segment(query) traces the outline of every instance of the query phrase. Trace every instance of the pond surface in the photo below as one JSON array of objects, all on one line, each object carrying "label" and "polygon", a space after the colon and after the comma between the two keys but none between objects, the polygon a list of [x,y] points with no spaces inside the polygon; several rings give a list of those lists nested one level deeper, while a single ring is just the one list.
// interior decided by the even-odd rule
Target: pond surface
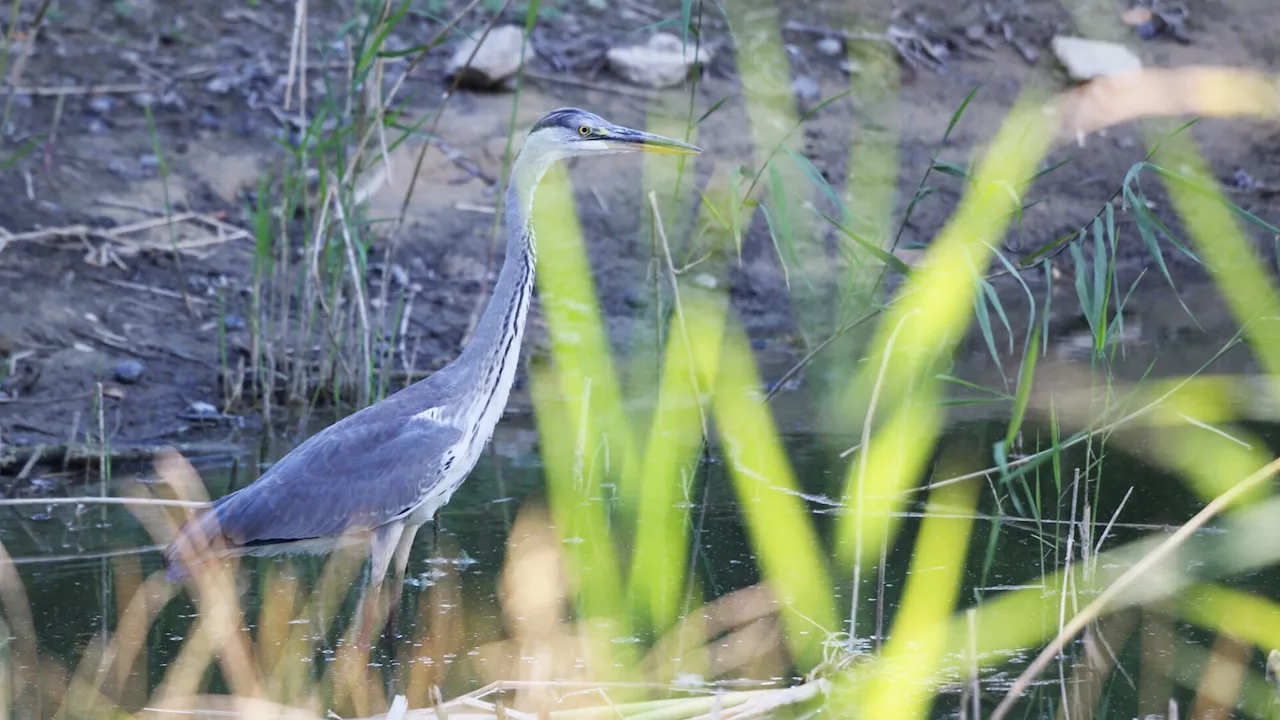
[{"label": "pond surface", "polygon": [[[436,548],[429,525],[419,534],[409,564],[400,630],[404,644],[395,657],[379,656],[375,662],[404,678],[407,664],[422,663],[447,699],[537,661],[500,642],[512,633],[512,619],[504,614],[503,572],[513,527],[523,509],[544,503],[544,483],[530,417],[507,417],[475,471],[440,515],[441,543]],[[0,532],[26,586],[41,650],[73,667],[88,644],[116,628],[127,590],[163,564],[153,539],[126,507],[13,507],[0,512]],[[962,607],[1000,592],[1039,583],[1039,575],[1059,567],[1069,533],[1072,494],[1065,490],[1055,505],[1053,482],[1047,471],[1029,481],[1047,493],[1040,520],[1019,516],[1005,492],[999,509],[990,490],[982,494],[959,601]],[[1108,717],[1130,717],[1168,700],[1142,696],[1165,691],[1185,703],[1194,696],[1195,670],[1203,664],[1205,635],[1189,627],[1175,634],[1157,607],[1111,650],[1123,670],[1109,675],[1102,690]],[[1105,456],[1104,482],[1088,490],[1093,515],[1102,524],[1124,506],[1108,535],[1107,547],[1172,530],[1202,506],[1178,479],[1114,450]],[[691,564],[705,600],[714,600],[761,580],[724,465],[714,457],[704,461],[694,510],[696,557]],[[826,498],[839,497],[843,465],[832,458],[847,442],[795,433],[784,438],[807,504],[824,542],[829,542],[836,510]],[[147,639],[146,667],[134,667],[135,679],[153,690],[192,629],[194,607],[183,594],[163,608]],[[267,576],[283,572],[314,584],[325,564],[324,558],[249,558],[240,572],[248,625],[256,631]],[[891,621],[905,579],[921,507],[909,507],[897,543],[887,551],[883,589],[885,622]],[[728,669],[719,677],[790,683],[795,672],[775,654],[764,653]],[[982,673],[983,714],[987,714],[1035,651],[1010,654],[1005,665]],[[989,449],[1005,432],[998,424],[975,422],[951,429],[945,441]],[[1054,715],[1064,691],[1053,680],[1035,685],[1022,702],[1029,717]],[[873,576],[863,588],[859,625],[860,647],[875,648],[877,580]],[[248,473],[217,464],[198,467],[215,496],[249,480]],[[1267,569],[1233,577],[1230,582],[1268,597],[1280,597],[1280,573]],[[933,713],[939,718],[970,711],[962,681],[944,688]],[[1155,652],[1164,655],[1174,680],[1154,685],[1136,682]],[[320,653],[301,651],[301,662],[332,661],[331,637],[319,628],[311,636]],[[841,582],[835,605],[849,611],[848,573]],[[612,638],[617,644],[644,646],[653,639],[629,635]],[[1063,467],[1084,467],[1084,454],[1067,452]],[[1277,446],[1275,428],[1256,428]],[[350,617],[354,595],[343,606]]]}]

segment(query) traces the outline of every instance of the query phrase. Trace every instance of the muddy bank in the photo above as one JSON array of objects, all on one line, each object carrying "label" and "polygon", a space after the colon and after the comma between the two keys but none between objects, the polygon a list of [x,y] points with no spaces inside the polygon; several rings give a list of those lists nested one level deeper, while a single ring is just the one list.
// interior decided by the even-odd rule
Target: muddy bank
[{"label": "muddy bank", "polygon": [[[252,402],[229,403],[222,371],[250,342],[254,246],[250,200],[298,129],[284,103],[294,3],[276,2],[213,12],[204,3],[132,1],[104,14],[96,3],[74,0],[44,24],[21,74],[5,141],[9,153],[27,151],[0,178],[8,202],[0,211],[0,227],[12,234],[35,233],[0,247],[0,350],[12,368],[0,385],[0,436],[7,445],[97,441],[103,433],[114,443],[242,442],[261,433],[262,420]],[[407,221],[396,236],[396,262],[417,290],[405,330],[415,371],[429,372],[455,355],[497,271],[492,217],[512,120],[512,93],[462,92],[451,99],[417,177]],[[961,14],[942,0],[926,0],[898,19],[947,52],[941,63],[904,63],[896,118],[901,128],[898,208],[916,192],[952,114],[974,87],[982,87],[940,156],[961,165],[1000,121],[1022,87],[1035,78],[1067,85],[1048,50],[1048,39],[1071,25],[1054,2],[1028,2],[1023,13],[1000,20],[1016,42],[975,36],[974,2]],[[603,50],[679,9],[617,13],[561,8],[540,21],[514,124],[518,134],[553,106],[577,105],[624,124],[682,126],[689,112],[687,89],[652,92],[652,103],[602,66]],[[570,167],[596,285],[617,349],[651,333],[655,252],[647,230],[640,159],[621,158]],[[1029,209],[1008,248],[1012,255],[1074,231],[1096,214],[1144,152],[1136,128],[1120,127],[1079,147],[1059,148],[1050,161],[1068,161],[1035,186],[1043,200]],[[742,259],[718,257],[769,378],[776,378],[807,351],[793,320],[792,297],[763,218],[757,215],[744,240]],[[1158,37],[1137,46],[1147,64],[1165,66],[1207,62],[1273,69],[1280,12],[1267,1],[1198,4],[1188,29],[1190,44]],[[1276,221],[1275,136],[1267,126],[1207,121],[1193,129],[1216,173],[1234,182],[1233,199],[1258,217]],[[799,6],[780,15],[796,101],[802,110],[850,88],[847,59],[819,48],[832,21],[818,10]],[[869,121],[857,97],[836,101],[804,124],[804,154],[835,188],[845,185],[854,130]],[[696,170],[699,178],[754,162],[745,113],[735,99],[705,120],[695,138],[707,151]],[[724,18],[708,18],[707,36],[723,46],[695,89],[696,115],[740,91]],[[343,65],[342,43],[331,43],[349,17],[338,9],[311,8],[312,98],[323,92],[323,74]],[[926,244],[954,209],[962,181],[934,173],[932,195],[917,207],[901,238],[907,244]],[[448,84],[443,71],[451,50],[447,44],[430,54],[407,82],[410,117],[431,111]],[[415,169],[419,147],[412,141],[391,153],[392,176],[369,202],[370,217],[396,216]],[[414,15],[391,44],[410,48],[434,37],[440,24]],[[1133,277],[1149,258],[1126,225],[1125,276]],[[1193,282],[1201,273],[1193,263],[1171,252],[1166,255],[1179,282]],[[1053,305],[1068,328],[1074,293],[1068,277]],[[1179,329],[1176,338],[1216,339],[1213,329]],[[542,334],[536,306],[529,352],[539,352]],[[371,249],[371,264],[387,252],[385,240]],[[468,30],[483,26],[486,15],[463,20]],[[1152,295],[1151,311],[1171,306]],[[1156,343],[1161,352],[1178,353],[1177,345]],[[1143,326],[1179,325],[1173,318]],[[1154,274],[1144,285],[1160,291]]]}]

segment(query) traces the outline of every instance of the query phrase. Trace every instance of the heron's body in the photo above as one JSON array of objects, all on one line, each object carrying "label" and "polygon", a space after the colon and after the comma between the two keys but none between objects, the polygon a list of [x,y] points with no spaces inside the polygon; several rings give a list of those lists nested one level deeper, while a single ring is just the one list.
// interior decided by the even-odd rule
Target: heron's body
[{"label": "heron's body", "polygon": [[214,502],[212,509],[184,525],[167,552],[172,577],[185,576],[186,562],[203,554],[201,547],[211,542],[230,552],[271,552],[279,545],[293,546],[367,533],[372,536],[372,581],[380,585],[393,557],[397,578],[402,578],[409,548],[419,527],[437,514],[474,468],[505,407],[512,387],[534,285],[536,253],[531,217],[534,190],[548,167],[563,156],[642,149],[679,153],[698,151],[683,143],[616,126],[581,110],[563,109],[548,114],[536,124],[514,164],[506,197],[507,252],[494,292],[469,342],[457,359],[432,375],[330,426],[300,444],[253,483]]}]

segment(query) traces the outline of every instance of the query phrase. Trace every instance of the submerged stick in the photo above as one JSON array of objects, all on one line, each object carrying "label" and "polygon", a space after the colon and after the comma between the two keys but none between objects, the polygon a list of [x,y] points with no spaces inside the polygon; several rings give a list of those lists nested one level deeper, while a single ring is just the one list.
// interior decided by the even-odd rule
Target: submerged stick
[{"label": "submerged stick", "polygon": [[[99,445],[73,442],[20,446],[6,446],[0,449],[0,470],[22,466],[34,457],[57,457],[68,463],[82,463],[99,460],[104,457],[103,448]],[[203,456],[221,454],[239,454],[244,450],[240,445],[221,443],[168,443],[162,444],[143,444],[113,445],[105,451],[105,458],[113,462],[150,461],[157,455],[170,450],[175,450],[185,456]]]}]

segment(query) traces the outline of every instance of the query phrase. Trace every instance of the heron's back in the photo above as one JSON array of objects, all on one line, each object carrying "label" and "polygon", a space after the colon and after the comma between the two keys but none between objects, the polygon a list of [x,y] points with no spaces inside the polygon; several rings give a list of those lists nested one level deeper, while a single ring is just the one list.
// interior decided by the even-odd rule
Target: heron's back
[{"label": "heron's back", "polygon": [[295,448],[254,482],[213,502],[213,506],[182,526],[167,552],[171,567],[177,567],[182,543],[201,551],[209,543],[240,548],[329,537],[370,530],[397,519],[420,504],[449,473],[462,432],[448,425],[416,417],[414,397],[445,395],[428,387],[411,387],[327,427]]}]

